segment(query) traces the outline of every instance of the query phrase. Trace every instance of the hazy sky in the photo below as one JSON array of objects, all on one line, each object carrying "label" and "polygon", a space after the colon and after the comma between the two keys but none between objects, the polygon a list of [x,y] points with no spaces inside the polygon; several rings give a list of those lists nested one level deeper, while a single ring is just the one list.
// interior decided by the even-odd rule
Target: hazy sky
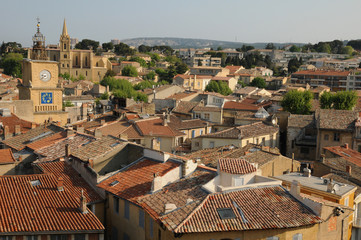
[{"label": "hazy sky", "polygon": [[141,37],[172,37],[195,38],[253,43],[254,42],[295,42],[314,43],[319,41],[361,39],[361,13],[361,0],[305,0],[301,1],[289,0],[255,0],[251,1],[239,0],[136,0],[129,1],[119,0],[71,0],[56,1],[52,0],[0,0],[1,17],[0,26],[0,41],[14,41],[19,42],[25,46],[31,46],[31,39],[36,30],[36,17],[40,17],[41,25],[41,31],[46,37],[47,44],[57,44],[62,30],[63,19],[66,18],[69,35],[80,40],[86,38],[102,42],[108,42],[112,39],[123,39]]}]

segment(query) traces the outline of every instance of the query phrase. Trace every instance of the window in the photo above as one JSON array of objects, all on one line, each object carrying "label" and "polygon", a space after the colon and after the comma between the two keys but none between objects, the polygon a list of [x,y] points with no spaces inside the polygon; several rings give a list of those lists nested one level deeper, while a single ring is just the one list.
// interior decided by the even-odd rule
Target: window
[{"label": "window", "polygon": [[259,139],[257,137],[256,142],[257,146],[259,143]]},{"label": "window", "polygon": [[327,134],[324,135],[324,140],[328,141],[329,139],[329,135]]},{"label": "window", "polygon": [[78,56],[76,56],[75,59],[75,64],[77,67],[78,63]]},{"label": "window", "polygon": [[74,236],[74,240],[85,240],[86,238],[85,234],[75,234]]},{"label": "window", "polygon": [[76,71],[76,77],[78,75],[78,71]]},{"label": "window", "polygon": [[274,236],[272,237],[267,237],[266,240],[279,240],[279,237]]},{"label": "window", "polygon": [[67,67],[69,67],[69,64],[67,64]]},{"label": "window", "polygon": [[200,130],[200,135],[203,135],[203,130]]},{"label": "window", "polygon": [[66,49],[66,44],[64,42],[64,49]]},{"label": "window", "polygon": [[220,208],[222,209],[217,209],[217,211],[221,219],[232,219],[236,218],[236,216],[232,209],[230,208]]},{"label": "window", "polygon": [[51,235],[50,238],[52,240],[67,240],[67,237],[69,236],[65,235]]},{"label": "window", "polygon": [[263,137],[262,140],[262,145],[266,146],[265,145],[265,137]]},{"label": "window", "polygon": [[347,206],[349,206],[349,197],[346,197],[344,201],[344,205]]},{"label": "window", "polygon": [[334,141],[340,141],[340,133],[334,133]]},{"label": "window", "polygon": [[210,118],[210,114],[209,113],[205,113],[204,115],[204,119],[205,119],[209,120]]},{"label": "window", "polygon": [[211,141],[209,144],[210,149],[211,148],[214,148],[214,141]]},{"label": "window", "polygon": [[140,209],[139,210],[139,226],[144,229],[144,219],[145,221],[144,216],[144,211]]},{"label": "window", "polygon": [[124,203],[124,217],[129,220],[129,202],[125,200]]},{"label": "window", "polygon": [[197,119],[201,118],[201,114],[199,113],[194,113],[194,118]]},{"label": "window", "polygon": [[54,54],[53,59],[55,62],[56,60],[56,56]]},{"label": "window", "polygon": [[119,198],[114,196],[113,198],[114,210],[118,215],[119,212]]},{"label": "window", "polygon": [[66,59],[67,58],[67,54],[64,54],[64,58]]},{"label": "window", "polygon": [[195,136],[195,130],[192,130],[192,138],[196,137]]},{"label": "window", "polygon": [[118,240],[118,233],[117,228],[113,226],[111,230],[111,240]]},{"label": "window", "polygon": [[86,55],[85,60],[85,66],[88,66],[88,59]]},{"label": "window", "polygon": [[151,217],[149,223],[150,224],[149,227],[149,234],[150,238],[153,238],[154,233],[153,230],[154,230],[153,227],[154,229],[153,225],[153,221],[154,221]]},{"label": "window", "polygon": [[13,236],[0,236],[0,240],[12,240],[13,238]]},{"label": "window", "polygon": [[86,74],[87,77],[87,71],[85,72]]},{"label": "window", "polygon": [[303,239],[303,235],[300,233],[298,233],[294,235],[293,236],[292,240],[302,240]]}]

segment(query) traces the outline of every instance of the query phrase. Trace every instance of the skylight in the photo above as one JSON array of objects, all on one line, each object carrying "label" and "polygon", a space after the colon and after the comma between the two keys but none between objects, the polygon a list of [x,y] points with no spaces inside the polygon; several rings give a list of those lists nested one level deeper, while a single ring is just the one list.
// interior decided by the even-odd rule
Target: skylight
[{"label": "skylight", "polygon": [[118,184],[120,182],[116,180],[112,182],[108,185],[110,186],[114,186]]},{"label": "skylight", "polygon": [[30,183],[33,187],[41,185],[41,184],[40,180],[36,179],[37,180],[31,180]]},{"label": "skylight", "polygon": [[53,133],[52,131],[48,131],[48,132],[43,133],[37,136],[30,139],[29,141],[32,142],[41,138],[49,135]]},{"label": "skylight", "polygon": [[222,220],[225,219],[232,219],[236,218],[235,214],[231,208],[219,208],[221,209],[217,209],[217,211],[219,215]]}]

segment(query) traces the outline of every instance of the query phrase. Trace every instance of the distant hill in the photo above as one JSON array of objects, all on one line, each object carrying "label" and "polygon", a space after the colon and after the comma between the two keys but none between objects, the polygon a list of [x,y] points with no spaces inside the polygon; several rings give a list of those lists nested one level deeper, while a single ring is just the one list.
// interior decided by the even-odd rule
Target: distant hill
[{"label": "distant hill", "polygon": [[[148,46],[165,45],[169,46],[176,49],[181,48],[215,48],[219,47],[226,48],[240,48],[243,44],[247,45],[251,45],[259,49],[263,48],[269,43],[252,43],[234,42],[224,41],[210,40],[202,39],[180,38],[161,38],[154,37],[150,38],[140,38],[126,39],[121,41],[128,45],[137,47],[143,44]],[[305,44],[303,43],[273,43],[277,48],[285,46],[290,44],[294,44],[298,46]]]}]

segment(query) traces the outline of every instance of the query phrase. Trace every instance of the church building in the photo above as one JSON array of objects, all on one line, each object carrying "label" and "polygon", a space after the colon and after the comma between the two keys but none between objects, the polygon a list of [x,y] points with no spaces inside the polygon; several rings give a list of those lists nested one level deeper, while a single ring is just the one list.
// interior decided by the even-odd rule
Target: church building
[{"label": "church building", "polygon": [[[54,49],[50,48],[45,50],[46,57],[50,60],[58,62],[59,74],[69,73],[73,78],[78,78],[82,76],[87,80],[95,82],[100,82],[103,78],[106,72],[112,69],[112,65],[108,58],[101,56],[95,56],[92,50],[71,49],[71,40],[69,36],[65,19],[64,18],[63,29],[60,38],[59,48]],[[28,59],[33,54],[31,49],[28,53]]]}]

